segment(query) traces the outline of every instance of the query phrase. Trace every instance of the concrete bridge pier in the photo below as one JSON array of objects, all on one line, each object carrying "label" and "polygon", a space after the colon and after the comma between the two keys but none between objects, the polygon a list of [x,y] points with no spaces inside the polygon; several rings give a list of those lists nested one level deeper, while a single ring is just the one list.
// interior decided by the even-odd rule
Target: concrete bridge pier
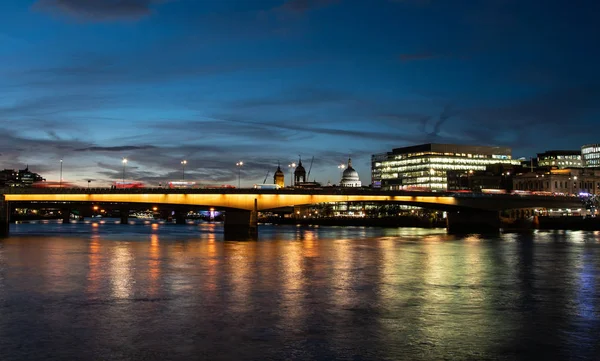
[{"label": "concrete bridge pier", "polygon": [[257,199],[254,199],[254,210],[250,211],[244,210],[229,210],[225,212],[224,231],[224,236],[226,240],[241,240],[258,239],[258,222]]},{"label": "concrete bridge pier", "polygon": [[70,219],[71,209],[69,208],[61,208],[61,212],[62,220],[63,224],[67,224],[70,223]]},{"label": "concrete bridge pier", "polygon": [[120,210],[120,224],[124,224],[127,225],[128,223],[129,208],[127,207],[121,207]]},{"label": "concrete bridge pier", "polygon": [[9,202],[5,201],[4,195],[0,195],[0,237],[7,237],[9,234],[10,208]]},{"label": "concrete bridge pier", "polygon": [[447,212],[447,230],[449,234],[457,234],[480,233],[492,234],[500,232],[501,224],[499,214],[497,211],[471,210],[462,210],[454,212]]},{"label": "concrete bridge pier", "polygon": [[176,224],[181,225],[185,225],[186,223],[186,217],[185,219],[186,213],[183,211],[174,211],[174,213],[173,217],[175,221]]}]

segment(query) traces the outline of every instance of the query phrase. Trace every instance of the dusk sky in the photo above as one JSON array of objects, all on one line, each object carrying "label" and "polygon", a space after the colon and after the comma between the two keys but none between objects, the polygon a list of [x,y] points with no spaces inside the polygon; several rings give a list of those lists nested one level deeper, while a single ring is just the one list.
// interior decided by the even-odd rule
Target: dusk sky
[{"label": "dusk sky", "polygon": [[363,183],[370,183],[370,155],[399,147],[428,142],[510,146],[516,159],[552,149],[579,149],[583,143],[600,143],[600,20],[600,1],[512,0],[151,0],[1,0],[0,5],[0,168],[29,169],[52,181],[59,178],[59,159],[64,159],[64,181],[83,185],[90,178],[95,186],[105,185],[122,178],[122,157],[129,158],[125,178],[154,184],[181,178],[181,160],[187,159],[186,179],[204,183],[237,185],[236,161],[243,160],[242,186],[261,183],[269,170],[269,184],[279,161],[289,182],[288,164],[302,156],[306,169],[315,156],[310,180],[337,183],[341,175],[337,166],[351,156]]}]

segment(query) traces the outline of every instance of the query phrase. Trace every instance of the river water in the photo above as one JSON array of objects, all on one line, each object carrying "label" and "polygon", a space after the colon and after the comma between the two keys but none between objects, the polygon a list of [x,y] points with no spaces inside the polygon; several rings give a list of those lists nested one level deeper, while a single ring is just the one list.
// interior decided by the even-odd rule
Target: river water
[{"label": "river water", "polygon": [[66,224],[11,224],[11,237],[0,241],[0,361],[25,360],[600,360],[600,232],[556,231],[500,235],[496,237],[452,237],[443,230],[274,226],[261,226],[258,242],[224,242],[220,224],[198,224],[183,226],[160,224],[115,225],[109,220],[104,223]]}]

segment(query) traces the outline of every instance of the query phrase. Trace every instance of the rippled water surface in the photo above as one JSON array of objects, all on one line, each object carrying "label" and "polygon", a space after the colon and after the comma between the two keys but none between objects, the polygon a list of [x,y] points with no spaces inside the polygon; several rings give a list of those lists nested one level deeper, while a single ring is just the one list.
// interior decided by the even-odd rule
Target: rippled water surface
[{"label": "rippled water surface", "polygon": [[115,225],[108,221],[103,224],[11,224],[11,237],[0,241],[0,361],[13,360],[553,360],[600,360],[600,232],[540,232],[529,234],[506,234],[496,237],[451,237],[443,230],[270,226],[261,226],[258,242],[224,242],[220,225],[207,224],[180,226],[160,224]]}]

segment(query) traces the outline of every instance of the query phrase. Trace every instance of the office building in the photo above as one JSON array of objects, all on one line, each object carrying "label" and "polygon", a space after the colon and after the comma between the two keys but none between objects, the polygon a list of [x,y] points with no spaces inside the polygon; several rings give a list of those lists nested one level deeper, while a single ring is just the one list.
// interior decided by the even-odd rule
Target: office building
[{"label": "office building", "polygon": [[583,166],[587,168],[600,168],[600,144],[588,144],[581,147],[581,153],[583,160]]},{"label": "office building", "polygon": [[448,182],[447,177],[447,171],[485,171],[487,166],[494,164],[519,165],[520,161],[512,159],[511,148],[505,147],[460,145],[431,143],[395,149],[389,152],[372,155],[372,186],[386,190],[418,189],[429,190],[446,190]]},{"label": "office building", "polygon": [[524,172],[522,167],[509,164],[494,164],[486,167],[486,171],[464,171],[460,170],[447,172],[448,190],[461,190],[478,191],[494,189],[497,190],[511,191],[513,187],[512,177],[515,174]]},{"label": "office building", "polygon": [[557,168],[561,169],[568,168],[580,168],[583,166],[581,152],[580,150],[552,150],[537,154],[537,166],[542,167]]}]

